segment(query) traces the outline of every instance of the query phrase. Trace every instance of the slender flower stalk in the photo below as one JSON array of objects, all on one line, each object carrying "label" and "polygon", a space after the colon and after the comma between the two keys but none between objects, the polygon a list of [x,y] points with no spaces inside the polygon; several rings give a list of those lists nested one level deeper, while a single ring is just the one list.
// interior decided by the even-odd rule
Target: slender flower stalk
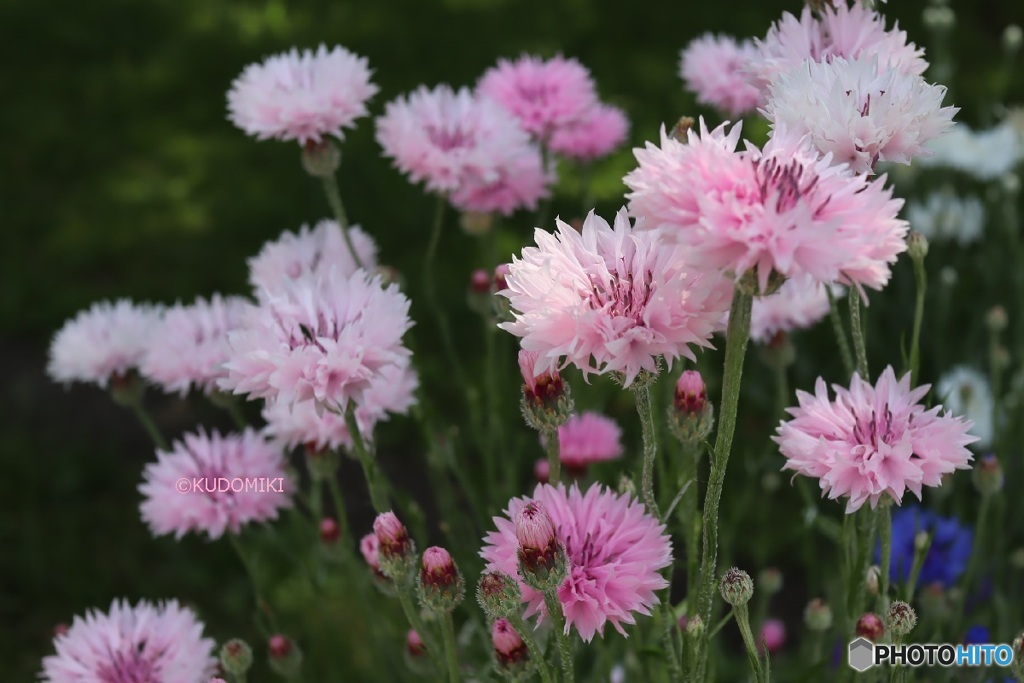
[{"label": "slender flower stalk", "polygon": [[141,400],[131,404],[131,409],[139,421],[158,449],[165,451],[170,450],[167,441],[160,431],[159,428],[144,407]]},{"label": "slender flower stalk", "polygon": [[461,680],[455,646],[454,626],[451,612],[447,612],[442,619],[442,630],[448,676],[450,683],[456,683]]},{"label": "slender flower stalk", "polygon": [[934,534],[926,534],[924,543],[919,545],[915,544],[915,549],[912,567],[907,579],[904,595],[904,600],[908,602],[912,601],[925,560],[929,553],[932,542],[934,538]]},{"label": "slender flower stalk", "polygon": [[345,418],[356,454],[361,464],[366,478],[374,508],[379,514],[390,509],[389,499],[386,489],[386,483],[382,478],[374,455],[369,452],[362,436],[355,416],[354,405],[350,404],[345,413]]},{"label": "slender flower stalk", "polygon": [[870,377],[868,369],[864,331],[861,312],[861,295],[856,288],[851,287],[848,295],[851,330],[856,358],[856,370],[861,377],[866,380]]},{"label": "slender flower stalk", "polygon": [[350,547],[348,540],[351,538],[347,511],[341,489],[335,476],[328,476],[327,481],[335,509],[335,517],[339,525],[340,531],[340,537],[346,541],[342,544],[346,549],[346,558]]},{"label": "slender flower stalk", "polygon": [[522,639],[528,650],[532,661],[536,665],[543,683],[554,683],[554,679],[542,652],[537,644],[533,634],[533,629],[527,625],[525,621],[518,612],[512,612],[505,617]]},{"label": "slender flower stalk", "polygon": [[560,483],[561,460],[560,453],[560,440],[557,428],[545,430],[543,440],[547,451],[549,468],[548,481],[551,485],[556,486]]},{"label": "slender flower stalk", "polygon": [[544,592],[544,601],[553,625],[553,630],[558,646],[565,683],[574,683],[574,666],[570,642],[566,630],[562,606],[558,596],[558,588]]},{"label": "slender flower stalk", "polygon": [[642,427],[643,449],[643,458],[641,488],[642,496],[649,513],[656,517],[661,518],[654,492],[653,485],[653,471],[657,448],[656,437],[656,429],[654,424],[651,388],[655,378],[641,376],[633,388],[636,407]]},{"label": "slender flower stalk", "polygon": [[956,627],[954,633],[962,632],[966,601],[973,587],[979,567],[979,560],[984,554],[982,549],[992,504],[994,495],[982,494],[974,532],[974,547],[971,553],[965,573],[959,599],[954,607],[955,621]]},{"label": "slender flower stalk", "polygon": [[852,375],[854,371],[853,359],[843,323],[839,311],[837,302],[831,288],[826,287],[826,291],[828,296],[830,307],[830,317],[839,348],[841,357],[846,375]]},{"label": "slender flower stalk", "polygon": [[[738,285],[734,292],[727,333],[725,366],[720,413],[719,429],[712,458],[703,514],[703,541],[700,583],[698,594],[698,614],[705,624],[711,623],[715,586],[715,577],[718,547],[718,511],[737,418],[737,409],[744,358],[749,335],[750,316],[753,298],[751,294]],[[708,652],[708,638],[698,645],[699,659],[698,670],[703,672]]]},{"label": "slender flower stalk", "polygon": [[751,629],[749,617],[749,610],[747,605],[737,605],[732,608],[738,626],[746,649],[748,658],[755,680],[759,683],[767,681],[767,677],[764,669],[761,665],[758,648]]},{"label": "slender flower stalk", "polygon": [[911,341],[909,364],[909,370],[911,374],[911,384],[916,386],[920,362],[920,335],[923,318],[925,298],[927,287],[927,275],[924,262],[928,247],[927,241],[921,234],[911,233],[909,251],[913,263],[916,285],[916,293],[915,308]]},{"label": "slender flower stalk", "polygon": [[[269,629],[273,631],[278,631],[277,623],[269,604],[266,600],[262,591],[253,565],[245,551],[237,535],[232,533],[226,534],[229,539],[245,570],[253,591],[257,609],[257,614],[266,616],[269,621]],[[257,626],[267,630],[265,625],[257,624]]]},{"label": "slender flower stalk", "polygon": [[349,251],[358,268],[366,268],[352,242],[348,226],[348,219],[341,198],[336,178],[333,172],[322,176],[323,185],[326,196]]},{"label": "slender flower stalk", "polygon": [[892,520],[890,500],[885,498],[878,508],[878,528],[881,538],[881,567],[880,586],[876,610],[879,614],[888,611],[891,561],[892,551]]}]

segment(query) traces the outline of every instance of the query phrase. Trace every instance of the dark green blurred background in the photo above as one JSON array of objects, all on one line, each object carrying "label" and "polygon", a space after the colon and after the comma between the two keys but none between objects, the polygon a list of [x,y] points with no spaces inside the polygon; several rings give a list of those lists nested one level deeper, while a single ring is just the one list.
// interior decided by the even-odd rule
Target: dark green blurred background
[{"label": "dark green blurred background", "polygon": [[[631,146],[656,137],[660,124],[699,110],[677,77],[678,51],[693,37],[708,30],[760,37],[783,9],[800,10],[796,0],[628,3],[608,0],[364,0],[357,2],[227,2],[220,0],[100,0],[96,2],[5,0],[0,7],[3,154],[0,158],[0,356],[3,360],[0,447],[0,680],[30,680],[48,651],[52,627],[95,605],[105,609],[113,597],[177,597],[198,607],[216,638],[247,634],[249,593],[236,560],[226,547],[195,540],[152,540],[137,515],[139,471],[153,451],[140,427],[98,389],[54,386],[44,373],[48,340],[63,321],[96,300],[123,297],[169,303],[215,292],[245,293],[246,261],[267,240],[327,214],[320,186],[302,174],[297,145],[252,141],[225,120],[225,91],[244,65],[292,47],[340,44],[368,58],[382,92],[370,104],[375,116],[388,100],[423,83],[471,84],[500,56],[565,53],[591,67],[602,97],[626,109],[632,121]],[[382,159],[368,118],[345,140],[340,180],[349,215],[381,244],[381,261],[417,275],[434,204]],[[1007,23],[1024,23],[1024,3],[1008,0],[952,2],[959,16],[953,43],[957,69],[951,89],[964,121],[977,122],[1000,87],[1009,87],[1007,102],[1024,102],[1024,76],[1008,82],[1000,64],[999,39]],[[475,244],[452,224],[443,239],[439,289],[461,303],[466,276],[477,263]],[[219,412],[155,397],[150,405],[170,435],[196,423],[226,426]],[[633,166],[626,147],[596,170],[599,211],[608,217],[621,203],[621,176]],[[927,44],[919,0],[891,0],[885,8],[917,42]],[[384,443],[389,454],[417,449],[413,430],[401,420]],[[367,529],[370,509],[356,471],[350,497],[357,530]],[[566,218],[579,212],[571,176],[553,206]],[[457,337],[477,324],[463,305],[456,313]],[[900,269],[893,296],[909,298],[911,279]],[[809,350],[834,364],[830,339]],[[323,623],[324,630],[350,628],[343,613]],[[809,361],[796,371],[803,384],[818,371]],[[525,242],[531,229],[528,218],[514,220]],[[353,667],[364,666],[372,653],[352,652]],[[445,370],[428,367],[428,382]]]}]

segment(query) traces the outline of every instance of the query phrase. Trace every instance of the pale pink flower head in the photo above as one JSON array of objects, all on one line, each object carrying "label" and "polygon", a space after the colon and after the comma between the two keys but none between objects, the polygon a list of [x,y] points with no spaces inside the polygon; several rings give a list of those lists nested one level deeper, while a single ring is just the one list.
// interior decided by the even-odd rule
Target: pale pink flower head
[{"label": "pale pink flower head", "polygon": [[883,495],[901,504],[906,490],[920,498],[922,486],[941,486],[942,476],[959,469],[968,469],[973,456],[966,446],[978,440],[967,432],[973,427],[971,421],[942,412],[942,405],[927,409],[919,402],[929,391],[929,384],[911,390],[909,373],[899,381],[890,365],[882,374],[875,387],[854,374],[849,390],[835,385],[836,399],[831,401],[824,380],[818,378],[814,395],[798,390],[798,407],[787,409],[792,418],[781,423],[774,439],[787,461],[783,469],[819,479],[821,491],[831,499],[848,498],[846,513],[853,513],[868,501],[874,509]]},{"label": "pale pink flower head", "polygon": [[598,413],[587,412],[572,415],[558,430],[560,460],[567,472],[576,476],[582,475],[590,464],[616,459],[622,456],[621,429],[615,421]]},{"label": "pale pink flower head", "polygon": [[430,90],[422,86],[414,92],[388,103],[385,112],[377,121],[377,140],[398,169],[407,174],[413,182],[423,182],[427,190],[447,196],[459,209],[485,212],[500,210],[506,214],[522,206],[532,206],[547,193],[550,180],[543,166],[540,151],[516,119],[495,101],[475,94],[465,88],[455,91],[445,84]]},{"label": "pale pink flower head", "polygon": [[153,604],[143,600],[133,607],[125,600],[115,600],[106,614],[93,609],[82,617],[76,616],[70,628],[54,640],[56,653],[43,659],[40,679],[46,683],[80,683],[88,681],[108,683],[203,683],[215,675],[217,662],[213,655],[215,644],[212,639],[203,637],[204,626],[192,610],[181,606],[174,600]]},{"label": "pale pink flower head", "polygon": [[758,56],[752,41],[739,42],[728,36],[706,33],[692,41],[681,53],[679,71],[687,89],[694,93],[701,104],[712,106],[732,117],[739,117],[756,110],[761,98],[761,90],[752,83],[748,73],[750,64]]},{"label": "pale pink flower head", "polygon": [[280,289],[263,291],[260,305],[252,310],[244,325],[228,335],[232,353],[226,366],[227,376],[219,382],[222,389],[289,405],[305,401],[315,401],[318,406],[343,414],[350,402],[360,405],[386,368],[406,364],[410,353],[402,344],[402,337],[411,325],[408,315],[409,302],[395,284],[383,286],[380,276],[371,276],[361,269],[347,276],[333,268],[326,274],[306,276],[282,283]]},{"label": "pale pink flower head", "polygon": [[656,232],[635,230],[623,208],[615,217],[614,228],[591,211],[580,232],[558,219],[556,234],[535,230],[536,247],[526,247],[510,266],[506,290],[500,293],[509,299],[515,319],[500,326],[521,339],[522,349],[539,354],[533,374],[560,369],[571,363],[585,373],[622,372],[624,386],[629,386],[642,369],[657,374],[660,356],[670,362],[679,355],[694,359],[690,346],[706,346],[730,301],[731,290],[717,274],[699,273],[684,266],[678,246],[662,244]]},{"label": "pale pink flower head", "polygon": [[329,50],[321,44],[315,53],[305,49],[301,54],[294,48],[289,52],[271,56],[261,63],[249,65],[233,83],[228,95],[229,118],[238,128],[258,139],[297,140],[300,144],[319,143],[328,135],[343,140],[345,128],[352,128],[355,120],[367,114],[366,101],[376,94],[379,88],[370,81],[371,73],[366,60],[339,46]]},{"label": "pale pink flower head", "polygon": [[520,508],[514,518],[516,538],[521,548],[538,551],[543,551],[547,549],[555,538],[554,524],[544,505],[536,501],[530,501]]},{"label": "pale pink flower head", "polygon": [[[275,240],[265,243],[258,254],[248,260],[250,283],[258,295],[265,291],[272,291],[280,288],[282,284],[309,274],[318,275],[335,268],[345,277],[354,273],[358,267],[345,241],[344,235],[338,223],[333,220],[321,220],[311,230],[308,225],[303,225],[297,234],[286,230]],[[358,226],[350,226],[348,233],[360,262],[368,269],[372,269],[377,263],[378,248],[373,239]]]},{"label": "pale pink flower head", "polygon": [[826,286],[807,274],[787,279],[775,293],[756,298],[752,304],[750,327],[750,338],[755,342],[764,344],[769,342],[778,334],[811,327],[829,313],[830,305]]},{"label": "pale pink flower head", "polygon": [[798,67],[809,61],[823,63],[839,58],[850,60],[873,56],[877,58],[881,69],[916,76],[923,74],[928,65],[923,56],[923,50],[907,40],[907,34],[896,25],[888,31],[883,16],[860,3],[847,4],[845,0],[821,8],[820,17],[815,17],[809,7],[804,8],[799,19],[787,12],[771,29],[764,40],[755,40],[756,53],[748,63],[748,71],[752,81],[766,96],[768,84],[782,74]]},{"label": "pale pink flower head", "polygon": [[190,532],[204,532],[213,540],[228,532],[237,535],[245,524],[276,519],[280,510],[291,506],[292,485],[286,470],[287,464],[280,445],[266,440],[250,428],[242,433],[223,436],[216,432],[186,434],[167,451],[157,451],[157,461],[146,466],[139,489],[143,496],[140,508],[142,518],[155,536],[173,533],[178,540]]},{"label": "pale pink flower head", "polygon": [[[541,503],[552,520],[557,541],[564,545],[570,561],[570,574],[557,591],[566,619],[566,633],[573,627],[585,642],[590,642],[609,623],[625,636],[624,625],[635,623],[635,614],[649,615],[652,606],[660,602],[655,592],[669,586],[659,572],[671,563],[671,541],[663,525],[650,515],[639,501],[593,484],[584,495],[575,484],[571,489],[543,484],[537,486],[531,498],[512,498],[503,517],[494,517],[496,528],[485,537],[481,557],[488,562],[485,571],[499,571],[511,576],[518,576],[518,552],[517,523],[523,509],[531,503]],[[528,605],[525,615],[546,614],[543,595],[520,581],[523,598]]]},{"label": "pale pink flower head", "polygon": [[825,63],[807,62],[781,75],[769,85],[770,96],[762,112],[772,124],[773,134],[782,129],[798,135],[806,135],[822,154],[830,154],[835,163],[848,163],[856,173],[870,174],[878,161],[909,164],[912,158],[931,155],[926,144],[952,129],[956,107],[942,107],[947,88],[927,83],[921,76],[885,69],[874,55],[852,60],[837,58]]},{"label": "pale pink flower head", "polygon": [[785,645],[786,639],[786,631],[785,624],[781,620],[772,618],[765,621],[762,625],[759,631],[757,643],[758,650],[763,653],[765,649],[771,654],[776,654]]},{"label": "pale pink flower head", "polygon": [[[290,405],[282,402],[267,403],[263,409],[263,417],[266,422],[265,432],[288,447],[311,446],[318,450],[352,449],[353,443],[344,416],[330,411],[318,411],[314,402],[306,401]],[[354,413],[363,441],[374,442],[374,432],[378,423],[386,421],[394,414],[407,414],[410,407],[416,403],[415,392],[418,387],[418,377],[407,359],[395,365],[384,367],[364,393],[362,400],[355,408]]]},{"label": "pale pink flower head", "polygon": [[590,161],[605,156],[624,142],[629,131],[629,120],[621,109],[607,104],[599,103],[592,107],[576,122],[559,128],[553,133],[548,143],[549,149],[558,154],[581,161]]},{"label": "pale pink flower head", "polygon": [[362,537],[360,544],[360,551],[367,565],[376,573],[381,573],[379,558],[379,542],[375,533],[371,532]]},{"label": "pale pink flower head", "polygon": [[217,294],[208,300],[199,297],[191,306],[178,304],[167,309],[159,326],[152,338],[140,365],[140,374],[169,393],[178,393],[184,397],[192,386],[208,395],[216,391],[218,382],[225,374],[223,366],[228,360],[229,350],[227,335],[241,324],[248,306],[248,301],[240,297],[223,297]]},{"label": "pale pink flower head", "polygon": [[575,59],[567,59],[560,55],[546,61],[532,56],[524,55],[514,62],[502,59],[484,74],[477,86],[478,92],[497,101],[518,119],[526,131],[545,142],[560,127],[574,124],[584,117],[588,110],[598,102],[595,87],[589,71]]},{"label": "pale pink flower head", "polygon": [[138,369],[159,327],[163,312],[162,308],[121,299],[116,302],[98,302],[66,322],[53,338],[49,351],[48,373],[54,381],[65,383],[75,382],[92,383],[104,388],[114,379],[119,379]]},{"label": "pale pink flower head", "polygon": [[873,180],[856,174],[847,164],[836,164],[813,148],[807,139],[783,132],[774,137],[760,150],[749,144],[739,152],[740,125],[727,130],[727,123],[709,132],[702,119],[698,130],[689,130],[687,143],[676,141],[663,130],[660,148],[649,142],[645,149],[634,150],[639,166],[623,179],[629,189],[630,210],[646,228],[662,228],[664,237],[686,246],[685,255],[705,270],[721,270],[739,277],[755,268],[761,291],[765,291],[772,270],[791,278],[806,273],[822,283],[841,282],[880,288],[889,280],[891,265],[905,249],[906,222],[897,217],[903,201],[893,198],[882,177]]}]

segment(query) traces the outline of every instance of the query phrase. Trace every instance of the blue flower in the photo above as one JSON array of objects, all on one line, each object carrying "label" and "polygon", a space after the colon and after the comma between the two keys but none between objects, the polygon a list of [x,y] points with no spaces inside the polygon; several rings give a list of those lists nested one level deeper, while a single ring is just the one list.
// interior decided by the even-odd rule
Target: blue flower
[{"label": "blue flower", "polygon": [[[915,506],[908,506],[895,509],[892,516],[892,540],[890,578],[891,582],[902,582],[907,580],[912,570],[915,552],[914,540],[917,533],[927,531],[932,537],[931,544],[924,560],[918,580],[918,585],[928,585],[936,582],[948,588],[954,585],[966,569],[973,547],[973,531],[955,519],[945,518]],[[879,542],[875,554],[875,563],[880,563],[881,547]]]},{"label": "blue flower", "polygon": [[989,629],[983,625],[977,624],[970,627],[967,631],[963,639],[964,644],[986,644],[991,643],[991,635]]}]

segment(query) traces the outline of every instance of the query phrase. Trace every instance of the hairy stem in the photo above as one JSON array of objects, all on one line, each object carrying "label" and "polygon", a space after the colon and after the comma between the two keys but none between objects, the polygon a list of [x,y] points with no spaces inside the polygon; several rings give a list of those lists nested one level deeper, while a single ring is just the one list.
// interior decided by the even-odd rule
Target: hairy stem
[{"label": "hairy stem", "polygon": [[846,375],[851,376],[854,370],[853,359],[843,323],[840,314],[837,302],[830,287],[825,286],[826,291],[830,305],[830,317],[836,339],[839,346],[840,354]]},{"label": "hairy stem", "polygon": [[536,642],[532,630],[525,622],[518,612],[514,612],[506,618],[522,639],[528,650],[533,661],[536,665],[543,683],[553,683],[553,678],[550,670],[542,652]]},{"label": "hairy stem", "polygon": [[355,408],[354,404],[350,404],[345,412],[345,419],[355,452],[362,466],[369,490],[372,503],[376,512],[381,513],[389,510],[390,506],[385,483],[381,476],[375,457],[370,454],[362,437],[354,412]]},{"label": "hairy stem", "polygon": [[349,233],[347,216],[342,202],[336,178],[333,173],[322,177],[324,189],[329,203],[336,220],[340,228],[347,247],[357,267],[361,269],[365,268],[354,246]]},{"label": "hairy stem", "polygon": [[574,667],[570,644],[568,637],[565,633],[565,621],[560,600],[557,595],[557,589],[544,592],[544,598],[548,613],[552,620],[554,633],[560,654],[565,683],[574,683]]},{"label": "hairy stem", "polygon": [[444,615],[442,626],[443,639],[448,675],[450,683],[457,683],[460,679],[455,643],[453,618],[450,612]]},{"label": "hairy stem", "polygon": [[862,322],[860,293],[855,287],[851,287],[848,295],[851,330],[856,357],[856,371],[864,381],[869,381],[869,372],[866,354],[865,336]]},{"label": "hairy stem", "polygon": [[642,427],[643,453],[641,488],[642,496],[649,513],[655,517],[661,518],[653,488],[653,473],[657,447],[656,438],[656,429],[654,424],[651,391],[651,381],[642,377],[640,382],[634,388],[635,403]]}]

